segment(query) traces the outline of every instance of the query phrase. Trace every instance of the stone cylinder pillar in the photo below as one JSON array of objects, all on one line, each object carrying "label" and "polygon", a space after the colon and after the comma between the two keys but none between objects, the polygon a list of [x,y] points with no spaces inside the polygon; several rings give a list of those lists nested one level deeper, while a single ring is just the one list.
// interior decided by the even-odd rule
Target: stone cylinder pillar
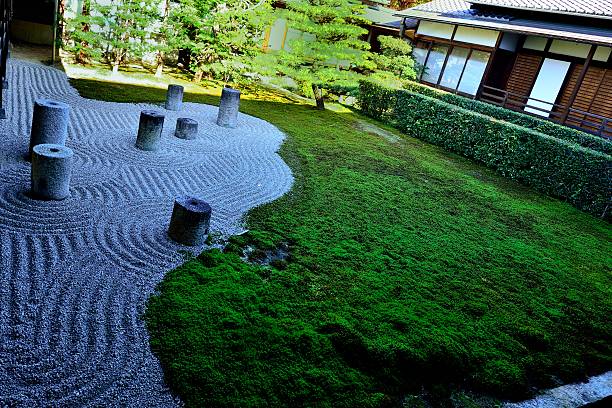
[{"label": "stone cylinder pillar", "polygon": [[30,158],[34,147],[39,144],[53,144],[64,145],[67,137],[69,120],[70,108],[68,104],[45,99],[39,99],[35,101],[32,122],[32,126],[30,138],[29,155]]},{"label": "stone cylinder pillar", "polygon": [[61,145],[53,144],[39,144],[33,147],[31,171],[31,193],[34,198],[46,200],[61,200],[67,198],[70,194],[69,190],[72,166],[73,152],[70,148]]},{"label": "stone cylinder pillar", "polygon": [[169,237],[173,240],[181,244],[189,246],[199,246],[205,243],[206,237],[209,232],[212,210],[210,205],[199,198],[187,196],[183,196],[175,199],[173,211],[168,232]]},{"label": "stone cylinder pillar", "polygon": [[166,110],[178,111],[182,109],[184,91],[184,87],[179,85],[169,85],[167,90],[167,94],[165,106]]},{"label": "stone cylinder pillar", "polygon": [[159,112],[150,110],[141,111],[139,127],[136,143],[136,147],[142,150],[149,151],[158,151],[161,140],[163,127],[165,116]]},{"label": "stone cylinder pillar", "polygon": [[234,128],[237,126],[237,118],[239,110],[240,98],[240,91],[231,88],[225,87],[222,91],[217,120],[217,124],[220,126]]},{"label": "stone cylinder pillar", "polygon": [[198,132],[198,122],[192,119],[188,118],[178,118],[175,132],[175,136],[179,138],[184,139],[191,140],[196,139]]}]

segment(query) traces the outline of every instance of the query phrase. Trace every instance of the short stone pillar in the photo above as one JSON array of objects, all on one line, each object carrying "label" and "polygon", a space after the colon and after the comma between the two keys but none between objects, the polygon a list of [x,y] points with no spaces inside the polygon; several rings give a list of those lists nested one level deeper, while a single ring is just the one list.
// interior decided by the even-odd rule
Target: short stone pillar
[{"label": "short stone pillar", "polygon": [[237,126],[237,118],[239,110],[240,98],[240,91],[225,86],[222,91],[217,120],[217,124],[220,126],[234,128]]},{"label": "short stone pillar", "polygon": [[31,193],[34,198],[45,200],[62,200],[66,198],[70,195],[69,189],[71,176],[73,152],[70,148],[61,145],[53,144],[39,144],[33,147],[31,171]]},{"label": "short stone pillar", "polygon": [[142,150],[149,151],[157,151],[161,142],[163,126],[165,117],[162,113],[150,110],[141,111],[139,127],[136,143],[136,147]]},{"label": "short stone pillar", "polygon": [[165,107],[167,110],[178,111],[182,109],[184,91],[184,87],[179,85],[168,85]]},{"label": "short stone pillar", "polygon": [[64,145],[67,137],[69,120],[70,108],[68,104],[45,99],[39,99],[35,101],[32,122],[29,151],[28,157],[32,156],[33,147],[39,144],[53,144]]},{"label": "short stone pillar", "polygon": [[198,132],[198,122],[192,119],[188,118],[178,118],[175,132],[175,136],[179,138],[184,139],[191,140],[196,139]]},{"label": "short stone pillar", "polygon": [[206,237],[209,232],[212,210],[210,205],[199,198],[187,196],[183,196],[175,199],[173,211],[168,232],[169,237],[173,240],[181,244],[189,246],[199,246],[205,243]]}]

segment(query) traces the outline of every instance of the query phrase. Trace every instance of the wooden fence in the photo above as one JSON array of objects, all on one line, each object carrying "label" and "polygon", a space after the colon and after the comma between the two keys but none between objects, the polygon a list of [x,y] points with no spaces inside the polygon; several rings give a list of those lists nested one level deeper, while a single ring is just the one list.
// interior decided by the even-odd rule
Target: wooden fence
[{"label": "wooden fence", "polygon": [[529,113],[581,130],[598,135],[605,138],[612,139],[612,118],[608,118],[595,114],[570,107],[533,98],[508,91],[484,85],[479,96],[480,100],[510,109],[525,113]]}]

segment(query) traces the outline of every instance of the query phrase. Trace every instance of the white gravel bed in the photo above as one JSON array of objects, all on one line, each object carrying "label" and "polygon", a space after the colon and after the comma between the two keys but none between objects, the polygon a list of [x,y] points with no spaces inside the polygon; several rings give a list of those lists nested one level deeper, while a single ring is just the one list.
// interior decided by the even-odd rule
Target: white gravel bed
[{"label": "white gravel bed", "polygon": [[[0,406],[115,407],[168,407],[182,405],[169,392],[164,383],[161,367],[149,348],[147,331],[141,317],[147,299],[166,272],[183,262],[182,252],[190,249],[173,243],[165,236],[174,198],[183,194],[197,195],[209,202],[213,209],[212,230],[230,234],[242,231],[242,218],[249,209],[280,197],[290,189],[293,182],[291,171],[276,152],[286,136],[276,128],[262,120],[240,113],[237,129],[220,128],[215,123],[217,107],[186,102],[181,112],[172,112],[155,105],[110,103],[83,99],[69,84],[64,73],[49,67],[13,60],[8,67],[9,90],[4,91],[7,119],[0,122]],[[71,197],[61,202],[37,201],[28,196],[30,172],[29,165],[23,158],[27,152],[34,99],[43,97],[65,102],[72,106],[67,146],[75,151]],[[164,147],[157,153],[144,152],[133,148],[140,114],[142,109],[158,109],[165,113]],[[194,142],[172,137],[177,117],[189,117],[199,121],[199,136]]]}]

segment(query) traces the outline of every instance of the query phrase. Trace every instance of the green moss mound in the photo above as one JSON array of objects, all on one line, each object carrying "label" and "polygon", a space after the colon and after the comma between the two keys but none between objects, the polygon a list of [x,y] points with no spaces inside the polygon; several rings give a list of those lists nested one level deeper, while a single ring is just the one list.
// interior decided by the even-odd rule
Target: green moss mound
[{"label": "green moss mound", "polygon": [[299,282],[305,283],[300,275],[289,271],[280,272],[247,265],[237,256],[211,251],[172,272],[160,287],[161,295],[150,299],[147,314],[147,322],[153,335],[151,343],[152,348],[160,357],[166,370],[167,381],[190,406],[314,406],[321,400],[325,406],[351,407],[357,399],[361,406],[379,406],[384,394],[374,392],[372,380],[358,369],[351,367],[336,355],[334,344],[336,330],[343,331],[342,325],[325,324],[324,320],[318,325],[296,318],[296,312],[304,307],[291,305],[290,297],[299,302],[310,290]]}]

